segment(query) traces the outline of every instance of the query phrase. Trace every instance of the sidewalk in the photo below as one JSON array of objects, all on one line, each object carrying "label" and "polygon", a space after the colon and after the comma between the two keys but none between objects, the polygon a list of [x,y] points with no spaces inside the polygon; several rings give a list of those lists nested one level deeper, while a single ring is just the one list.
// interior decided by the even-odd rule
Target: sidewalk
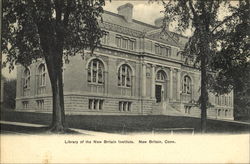
[{"label": "sidewalk", "polygon": [[[77,132],[81,134],[93,136],[97,136],[110,135],[118,135],[120,134],[116,134],[101,132],[86,130],[71,128],[69,129]],[[46,125],[37,124],[25,123],[18,122],[4,121],[0,120],[0,124],[11,125],[21,126],[30,127],[45,127]],[[20,132],[16,132],[14,133],[18,133]]]}]

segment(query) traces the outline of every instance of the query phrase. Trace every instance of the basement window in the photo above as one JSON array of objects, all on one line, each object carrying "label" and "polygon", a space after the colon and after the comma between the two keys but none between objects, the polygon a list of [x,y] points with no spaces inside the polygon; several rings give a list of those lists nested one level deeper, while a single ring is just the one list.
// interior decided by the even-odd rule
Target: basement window
[{"label": "basement window", "polygon": [[125,101],[120,101],[119,104],[119,111],[124,112],[126,112],[129,111],[127,112],[131,111],[132,103],[133,102]]},{"label": "basement window", "polygon": [[89,99],[88,109],[89,108],[91,110],[102,110],[103,108],[103,106],[104,100],[100,99]]}]

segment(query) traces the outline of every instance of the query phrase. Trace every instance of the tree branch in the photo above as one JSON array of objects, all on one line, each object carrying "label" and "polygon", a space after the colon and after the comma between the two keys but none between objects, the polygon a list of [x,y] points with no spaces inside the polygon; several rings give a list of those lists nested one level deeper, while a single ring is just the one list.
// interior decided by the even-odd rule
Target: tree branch
[{"label": "tree branch", "polygon": [[189,5],[194,17],[194,21],[195,20],[199,17],[198,16],[193,6],[192,0],[187,1],[189,2]]},{"label": "tree branch", "polygon": [[217,25],[214,27],[214,29],[210,32],[212,33],[219,27],[228,21],[231,20],[231,19],[239,14],[239,12],[236,12],[234,13],[230,16],[229,16],[222,21]]},{"label": "tree branch", "polygon": [[67,0],[67,5],[64,16],[64,20],[63,21],[64,27],[67,27],[69,19],[69,17],[71,10],[72,0]]},{"label": "tree branch", "polygon": [[61,21],[62,13],[62,6],[63,8],[61,0],[55,0],[55,4],[56,16],[56,23],[59,23]]}]

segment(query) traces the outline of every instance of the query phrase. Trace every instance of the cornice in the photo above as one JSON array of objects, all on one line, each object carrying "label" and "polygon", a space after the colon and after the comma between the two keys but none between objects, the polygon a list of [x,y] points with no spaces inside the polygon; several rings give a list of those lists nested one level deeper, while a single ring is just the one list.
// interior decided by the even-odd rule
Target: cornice
[{"label": "cornice", "polygon": [[143,37],[144,35],[144,33],[140,31],[136,30],[126,27],[125,27],[115,24],[103,21],[100,25],[100,27],[111,31],[117,32],[123,34],[129,35],[135,37]]}]

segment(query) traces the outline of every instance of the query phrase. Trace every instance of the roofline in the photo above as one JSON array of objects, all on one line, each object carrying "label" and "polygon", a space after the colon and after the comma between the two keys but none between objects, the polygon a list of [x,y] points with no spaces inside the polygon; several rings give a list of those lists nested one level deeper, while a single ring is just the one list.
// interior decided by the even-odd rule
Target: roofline
[{"label": "roofline", "polygon": [[[132,18],[133,22],[148,26],[156,29],[160,27],[158,27],[153,25],[143,22],[133,19]],[[105,10],[104,9],[104,13],[110,14],[116,16],[123,18],[123,16],[116,13]]]},{"label": "roofline", "polygon": [[[156,31],[156,29],[160,29],[160,28],[154,25],[149,24],[138,20],[132,19],[133,22],[136,23],[150,27],[155,29]],[[116,13],[105,10],[104,9],[104,13],[110,14],[111,15],[120,17],[121,18],[125,18],[123,16]],[[181,34],[171,31],[168,32],[170,32],[185,38],[188,39],[189,37],[181,35]]]}]

